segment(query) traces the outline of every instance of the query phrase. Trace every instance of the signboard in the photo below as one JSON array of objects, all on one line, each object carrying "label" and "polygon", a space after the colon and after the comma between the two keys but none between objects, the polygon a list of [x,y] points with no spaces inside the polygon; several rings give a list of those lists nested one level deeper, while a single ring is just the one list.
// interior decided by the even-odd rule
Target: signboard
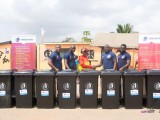
[{"label": "signboard", "polygon": [[36,36],[34,35],[16,35],[12,36],[12,51],[11,58],[12,56],[11,62],[12,60],[11,65],[12,69],[23,70],[27,70],[36,69]]},{"label": "signboard", "polygon": [[138,55],[138,68],[139,70],[146,69],[160,69],[160,34],[140,34],[139,37]]}]

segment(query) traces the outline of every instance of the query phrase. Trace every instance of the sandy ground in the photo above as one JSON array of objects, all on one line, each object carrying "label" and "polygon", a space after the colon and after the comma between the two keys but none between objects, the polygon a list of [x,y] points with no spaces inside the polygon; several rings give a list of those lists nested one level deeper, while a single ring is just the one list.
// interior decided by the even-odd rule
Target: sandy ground
[{"label": "sandy ground", "polygon": [[20,109],[16,108],[6,109],[0,109],[0,120],[52,120],[94,120],[117,120],[158,120],[160,119],[160,115],[159,110],[155,110],[155,112],[153,113],[141,113],[144,111],[148,111],[146,108],[142,109],[126,109],[123,107],[119,109],[104,109],[100,108],[94,109],[81,109],[78,107],[75,109],[60,109],[57,107],[53,109],[39,109],[35,108],[29,109]]}]

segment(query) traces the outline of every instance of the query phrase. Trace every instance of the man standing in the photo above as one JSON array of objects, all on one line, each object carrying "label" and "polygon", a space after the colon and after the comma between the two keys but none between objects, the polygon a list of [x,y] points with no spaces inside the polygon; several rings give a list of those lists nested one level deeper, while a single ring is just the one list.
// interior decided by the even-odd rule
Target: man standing
[{"label": "man standing", "polygon": [[53,70],[57,72],[58,71],[62,70],[62,58],[60,57],[61,45],[56,45],[55,47],[55,51],[52,53],[50,57],[49,56],[48,64],[51,68],[51,70]]},{"label": "man standing", "polygon": [[118,56],[118,70],[123,71],[127,69],[128,69],[128,68],[130,65],[131,59],[131,55],[130,54],[126,52],[126,45],[124,44],[123,43],[120,47],[120,54]]},{"label": "man standing", "polygon": [[70,48],[70,49],[64,56],[64,61],[65,69],[77,70],[75,69],[77,69],[75,61],[76,55],[74,53],[76,49],[75,45],[71,45]]},{"label": "man standing", "polygon": [[107,43],[104,47],[104,51],[105,51],[102,55],[100,63],[94,67],[99,67],[103,65],[103,69],[105,70],[106,69],[112,69],[116,70],[116,68],[117,62],[115,53],[112,52],[109,45]]}]

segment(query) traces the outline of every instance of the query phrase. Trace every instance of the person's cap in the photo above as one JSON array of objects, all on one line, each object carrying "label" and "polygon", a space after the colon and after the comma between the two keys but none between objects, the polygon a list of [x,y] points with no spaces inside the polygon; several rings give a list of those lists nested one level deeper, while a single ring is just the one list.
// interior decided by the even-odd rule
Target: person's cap
[{"label": "person's cap", "polygon": [[90,51],[86,48],[82,48],[81,51],[82,52],[86,51],[86,52]]}]

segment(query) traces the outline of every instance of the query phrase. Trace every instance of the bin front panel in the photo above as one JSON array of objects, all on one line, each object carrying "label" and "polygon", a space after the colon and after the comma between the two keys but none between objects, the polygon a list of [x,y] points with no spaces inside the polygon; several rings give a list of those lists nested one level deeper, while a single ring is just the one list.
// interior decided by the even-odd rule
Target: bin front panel
[{"label": "bin front panel", "polygon": [[12,98],[11,100],[12,95],[11,90],[11,76],[7,75],[0,75],[0,108],[10,108],[12,104],[11,105],[12,102]]},{"label": "bin front panel", "polygon": [[146,85],[147,89],[147,107],[149,108],[153,108],[160,109],[160,76],[156,75],[149,75],[147,78],[146,84],[148,85]]},{"label": "bin front panel", "polygon": [[110,109],[108,108],[114,109],[119,108],[120,103],[119,102],[119,89],[121,76],[120,75],[114,76],[116,75],[103,75],[101,80],[102,92],[102,108],[106,108]]},{"label": "bin front panel", "polygon": [[58,96],[59,104],[59,108],[64,108],[71,109],[76,107],[76,80],[77,76],[73,76],[67,75],[69,76],[65,75],[66,76],[61,75],[60,77],[59,75],[57,79],[58,83]]},{"label": "bin front panel", "polygon": [[144,76],[134,75],[132,76],[125,76],[124,79],[124,89],[123,93],[124,91],[124,96],[125,108],[130,109],[140,109],[142,108],[143,94],[143,80]]},{"label": "bin front panel", "polygon": [[53,108],[55,105],[55,99],[54,101],[55,97],[55,78],[54,76],[50,76],[38,75],[40,76],[36,76],[36,90],[37,104],[37,108]]},{"label": "bin front panel", "polygon": [[32,90],[33,90],[32,84],[33,80],[32,81],[33,77],[29,75],[28,76],[18,75],[19,76],[15,76],[15,84],[16,100],[16,107],[19,108],[31,108],[33,105],[33,94]]},{"label": "bin front panel", "polygon": [[80,107],[83,108],[97,108],[98,91],[98,74],[97,76],[87,75],[81,75],[80,78]]}]

